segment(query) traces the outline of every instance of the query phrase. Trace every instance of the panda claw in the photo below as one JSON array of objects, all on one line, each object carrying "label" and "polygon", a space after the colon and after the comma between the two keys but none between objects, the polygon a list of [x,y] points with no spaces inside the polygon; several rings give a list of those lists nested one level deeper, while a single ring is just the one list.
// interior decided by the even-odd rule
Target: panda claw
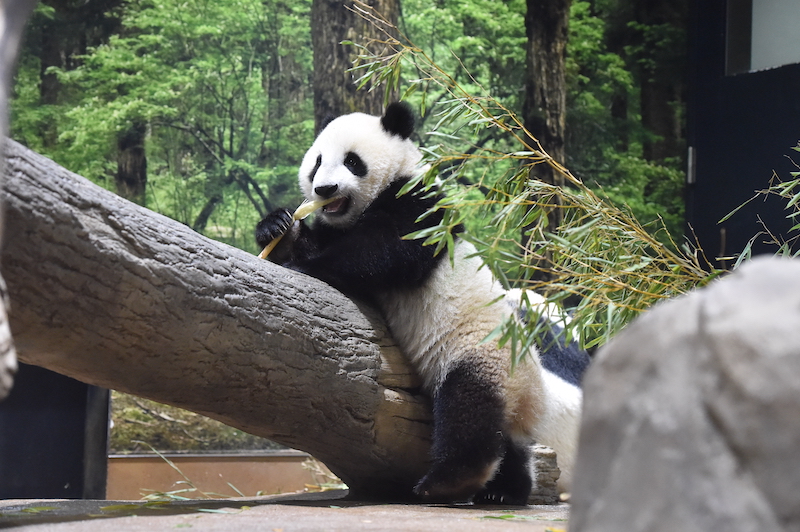
[{"label": "panda claw", "polygon": [[292,225],[294,221],[291,213],[288,209],[282,208],[269,213],[256,227],[256,240],[259,245],[263,247],[273,240],[285,234]]}]

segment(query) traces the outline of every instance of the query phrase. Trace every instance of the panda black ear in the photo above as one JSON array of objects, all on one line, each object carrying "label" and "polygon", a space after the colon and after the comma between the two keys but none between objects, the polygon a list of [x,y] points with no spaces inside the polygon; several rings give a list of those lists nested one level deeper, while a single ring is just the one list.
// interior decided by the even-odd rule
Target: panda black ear
[{"label": "panda black ear", "polygon": [[326,113],[317,127],[314,135],[319,135],[333,120],[337,118],[337,116],[331,113]]},{"label": "panda black ear", "polygon": [[404,102],[394,102],[389,105],[381,119],[381,123],[384,130],[393,135],[398,135],[402,138],[407,140],[413,132],[415,119],[412,111],[409,105]]}]

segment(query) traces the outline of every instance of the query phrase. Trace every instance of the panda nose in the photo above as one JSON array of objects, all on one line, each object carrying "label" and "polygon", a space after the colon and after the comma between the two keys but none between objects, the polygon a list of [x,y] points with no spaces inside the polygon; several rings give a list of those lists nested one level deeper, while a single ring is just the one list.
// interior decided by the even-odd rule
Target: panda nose
[{"label": "panda nose", "polygon": [[336,193],[338,189],[338,185],[334,184],[333,185],[317,186],[314,190],[316,194],[322,198],[326,199],[332,197]]}]

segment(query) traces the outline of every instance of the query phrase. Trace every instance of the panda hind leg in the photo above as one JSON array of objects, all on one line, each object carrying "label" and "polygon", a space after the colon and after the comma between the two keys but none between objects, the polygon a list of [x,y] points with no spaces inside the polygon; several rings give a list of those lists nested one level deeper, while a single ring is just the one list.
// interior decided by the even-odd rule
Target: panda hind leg
[{"label": "panda hind leg", "polygon": [[479,360],[462,361],[450,369],[442,383],[434,393],[433,401],[434,427],[431,451],[432,462],[428,472],[413,489],[416,494],[426,500],[440,502],[465,502],[484,488],[486,484],[495,474],[502,458],[505,445],[502,433],[502,421],[504,417],[504,401],[500,393],[500,386],[492,380],[489,372],[483,371]]},{"label": "panda hind leg", "polygon": [[476,494],[474,500],[475,504],[501,504],[522,506],[527,505],[533,484],[529,467],[530,453],[528,447],[517,444],[506,438],[505,447],[505,453],[499,469],[491,481],[487,483],[485,488]]}]

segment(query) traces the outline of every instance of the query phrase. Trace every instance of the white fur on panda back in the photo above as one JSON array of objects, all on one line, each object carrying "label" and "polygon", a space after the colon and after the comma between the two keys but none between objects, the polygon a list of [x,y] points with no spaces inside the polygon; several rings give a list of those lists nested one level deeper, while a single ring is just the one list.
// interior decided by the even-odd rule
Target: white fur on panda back
[{"label": "white fur on panda back", "polygon": [[448,258],[443,258],[425,285],[415,290],[391,292],[381,295],[381,303],[392,333],[420,373],[428,390],[435,390],[444,378],[448,366],[459,360],[467,345],[475,346],[498,326],[509,313],[509,308],[504,304],[491,303],[504,295],[504,291],[478,257],[474,256],[476,251],[472,245],[460,240],[456,245],[452,265]]}]

